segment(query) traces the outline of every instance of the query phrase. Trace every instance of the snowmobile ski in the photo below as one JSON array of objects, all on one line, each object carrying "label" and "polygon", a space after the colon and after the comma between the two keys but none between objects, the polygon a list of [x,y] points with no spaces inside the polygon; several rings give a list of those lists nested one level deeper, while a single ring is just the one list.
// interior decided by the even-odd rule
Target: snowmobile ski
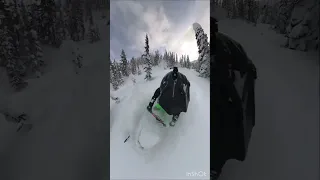
[{"label": "snowmobile ski", "polygon": [[165,125],[164,121],[151,111],[149,111],[157,121],[163,125],[165,127],[166,127],[166,123]]}]

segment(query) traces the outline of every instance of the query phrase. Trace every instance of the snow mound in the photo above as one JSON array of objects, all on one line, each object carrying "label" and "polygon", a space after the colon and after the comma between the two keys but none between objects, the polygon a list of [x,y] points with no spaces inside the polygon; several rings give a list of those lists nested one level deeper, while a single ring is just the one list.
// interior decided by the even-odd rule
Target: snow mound
[{"label": "snow mound", "polygon": [[160,141],[160,137],[155,133],[145,128],[144,127],[141,131],[141,132],[140,136],[139,141],[142,147],[147,148],[148,148],[148,149],[153,147]]}]

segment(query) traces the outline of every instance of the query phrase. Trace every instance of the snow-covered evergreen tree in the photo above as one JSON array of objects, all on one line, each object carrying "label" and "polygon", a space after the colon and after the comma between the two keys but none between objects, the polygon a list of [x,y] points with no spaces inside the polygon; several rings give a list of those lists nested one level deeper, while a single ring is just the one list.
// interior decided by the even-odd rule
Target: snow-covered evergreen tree
[{"label": "snow-covered evergreen tree", "polygon": [[41,68],[45,66],[43,59],[42,60],[43,54],[43,52],[39,42],[36,30],[32,29],[26,35],[25,44],[26,42],[27,47],[27,51],[29,59],[28,60],[28,64],[30,64],[32,72],[36,73],[36,76],[39,77],[41,76]]},{"label": "snow-covered evergreen tree", "polygon": [[7,73],[11,84],[12,86],[15,90],[19,90],[27,86],[27,84],[22,78],[21,67],[20,69],[19,63],[19,59],[17,55],[16,54],[16,50],[13,43],[12,44],[12,39],[9,34],[7,28],[3,28],[5,29],[0,29],[0,61],[6,68]]},{"label": "snow-covered evergreen tree", "polygon": [[178,54],[175,54],[175,64],[176,66],[179,62],[178,58]]},{"label": "snow-covered evergreen tree", "polygon": [[180,67],[183,67],[183,59],[181,55],[179,62]]},{"label": "snow-covered evergreen tree", "polygon": [[146,66],[144,67],[146,74],[145,78],[147,81],[151,80],[152,76],[151,77],[152,73],[152,65],[150,56],[149,51],[149,42],[148,37],[146,34],[145,43],[145,52],[143,56],[145,63]]},{"label": "snow-covered evergreen tree", "polygon": [[319,31],[319,1],[315,0],[296,0],[292,1],[288,0],[280,0],[275,2],[263,4],[260,11],[261,15],[260,19],[262,23],[270,24],[271,28],[275,30],[279,33],[284,35],[287,39],[281,46],[287,47],[291,49],[295,49],[299,50],[306,51],[310,49],[317,49],[318,45]]},{"label": "snow-covered evergreen tree", "polygon": [[274,24],[272,24],[275,30],[277,30],[279,33],[284,34],[286,33],[286,28],[289,23],[290,19],[289,21],[292,11],[293,8],[289,0],[281,0],[277,3],[276,8],[277,6],[277,11],[271,11],[275,13],[276,13],[276,18],[271,18],[274,19]]},{"label": "snow-covered evergreen tree", "polygon": [[131,72],[134,76],[137,72],[137,68],[136,61],[133,56],[130,62]]},{"label": "snow-covered evergreen tree", "polygon": [[136,67],[138,75],[142,75],[140,74],[142,73],[140,67],[142,63],[143,65],[141,58],[142,57],[139,57],[135,58]]},{"label": "snow-covered evergreen tree", "polygon": [[223,6],[227,12],[227,17],[230,18],[231,18],[232,14],[232,0],[223,0]]},{"label": "snow-covered evergreen tree", "polygon": [[123,76],[129,76],[128,67],[128,62],[126,56],[126,55],[123,49],[122,48],[121,55],[121,61],[120,59],[121,65],[120,63],[121,68],[121,72]]},{"label": "snow-covered evergreen tree", "polygon": [[14,5],[12,2],[8,3],[4,1],[0,1],[0,31],[0,61],[3,67],[5,66],[10,82],[12,86],[15,90],[21,90],[29,84],[22,79],[23,75],[25,75],[26,67],[24,63],[23,59],[20,58],[21,53],[20,48],[21,46],[19,40],[22,36],[22,32],[19,31],[22,25],[22,19],[16,3]]},{"label": "snow-covered evergreen tree", "polygon": [[175,56],[174,52],[169,52],[168,57],[168,67],[172,68],[173,67],[175,66]]},{"label": "snow-covered evergreen tree", "polygon": [[19,44],[19,50],[20,60],[23,61],[23,65],[25,66],[25,71],[22,73],[26,75],[31,69],[32,73],[36,73],[36,76],[39,77],[41,76],[41,70],[43,66],[44,68],[44,62],[42,58],[43,55],[39,40],[38,41],[37,27],[34,26],[34,22],[32,16],[32,12],[26,8],[26,7],[23,2],[24,1],[21,1],[20,8],[20,13],[22,17],[20,25]]},{"label": "snow-covered evergreen tree", "polygon": [[295,49],[303,51],[314,50],[318,49],[319,45],[319,1],[313,0],[302,0],[304,1],[299,1],[293,4],[293,9],[291,17],[288,25],[286,29],[287,35],[287,41],[285,46],[291,49]]},{"label": "snow-covered evergreen tree", "polygon": [[55,7],[56,15],[56,19],[55,26],[54,28],[56,33],[55,35],[56,43],[56,47],[60,47],[62,43],[63,40],[66,40],[66,33],[64,18],[64,13],[62,5],[61,0],[57,0],[57,2]]},{"label": "snow-covered evergreen tree", "polygon": [[77,41],[84,40],[85,33],[84,20],[84,4],[83,0],[72,0],[70,4],[69,3],[69,8],[71,12],[70,25],[70,32],[72,40]]},{"label": "snow-covered evergreen tree", "polygon": [[238,15],[240,18],[244,18],[245,16],[245,6],[243,0],[239,0],[238,2],[237,0],[237,7]]},{"label": "snow-covered evergreen tree", "polygon": [[197,70],[200,74],[201,77],[210,77],[210,52],[208,40],[207,36],[204,32],[200,24],[196,23],[194,23],[193,26],[194,31],[195,31],[198,48],[199,55],[198,59],[199,63],[199,68],[198,66]]},{"label": "snow-covered evergreen tree", "polygon": [[175,55],[174,62],[174,66],[177,66],[179,62],[177,56],[176,52]]},{"label": "snow-covered evergreen tree", "polygon": [[256,22],[257,20],[256,15],[257,11],[256,0],[247,0],[246,3],[247,1],[246,7],[247,5],[247,20],[250,22],[254,23],[255,26],[257,22]]},{"label": "snow-covered evergreen tree", "polygon": [[71,19],[71,4],[69,7],[69,3],[65,3],[62,7],[60,11],[61,11],[62,19],[63,36],[64,41],[65,40],[70,40],[71,38],[71,29],[70,25]]},{"label": "snow-covered evergreen tree", "polygon": [[231,18],[235,19],[236,18],[238,14],[237,13],[236,0],[231,0],[231,4],[232,2],[231,7],[231,12],[232,10],[231,14]]},{"label": "snow-covered evergreen tree", "polygon": [[59,43],[60,45],[62,43],[57,41],[60,39],[57,39],[56,34],[57,33],[55,23],[56,25],[57,20],[56,19],[56,9],[55,0],[41,0],[40,4],[38,7],[39,14],[38,25],[38,32],[39,38],[42,43],[54,45],[54,46],[59,47]]},{"label": "snow-covered evergreen tree", "polygon": [[190,63],[189,55],[188,54],[186,61],[186,68],[190,69],[191,64]]},{"label": "snow-covered evergreen tree", "polygon": [[123,84],[124,82],[123,76],[121,70],[122,72],[122,67],[120,63],[116,63],[115,59],[114,61],[114,65],[116,68],[116,79],[119,86]]},{"label": "snow-covered evergreen tree", "polygon": [[160,61],[160,54],[158,50],[155,51],[154,62],[154,66],[155,66],[159,65]]},{"label": "snow-covered evergreen tree", "polygon": [[100,34],[99,29],[97,25],[94,25],[92,9],[91,3],[88,0],[86,3],[86,17],[89,21],[88,36],[90,43],[96,42],[100,40]]},{"label": "snow-covered evergreen tree", "polygon": [[115,61],[112,63],[110,58],[110,68],[111,74],[110,81],[114,90],[117,90],[119,87],[119,79],[117,79],[118,77],[116,65],[116,63]]}]

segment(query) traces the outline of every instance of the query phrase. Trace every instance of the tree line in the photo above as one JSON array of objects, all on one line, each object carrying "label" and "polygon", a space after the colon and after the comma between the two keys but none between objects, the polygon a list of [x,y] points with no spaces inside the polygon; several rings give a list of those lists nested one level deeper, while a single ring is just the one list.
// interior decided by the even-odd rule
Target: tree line
[{"label": "tree line", "polygon": [[279,0],[277,1],[265,0],[214,0],[214,6],[226,9],[228,18],[238,18],[243,19],[252,24],[257,26],[257,23],[269,24],[271,29],[275,30],[278,33],[283,35],[286,39],[281,46],[292,49],[305,51],[312,50],[319,50],[319,29],[320,25],[319,12],[320,6],[318,0]]},{"label": "tree line", "polygon": [[[59,48],[64,40],[78,41],[82,41],[87,38],[92,43],[100,40],[100,36],[98,28],[93,19],[93,10],[104,7],[104,1],[67,0],[62,2],[61,0],[39,0],[25,5],[23,1],[10,1],[0,0],[0,66],[5,68],[11,84],[14,89],[18,90],[22,89],[29,84],[25,81],[28,76],[36,75],[39,78],[43,73],[46,63],[43,57],[43,46],[49,46],[55,48]],[[86,21],[88,26],[85,28]]]},{"label": "tree line", "polygon": [[181,55],[178,60],[178,54],[170,51],[166,51],[162,54],[157,50],[153,53],[149,53],[149,40],[146,34],[145,41],[145,45],[144,49],[145,49],[144,53],[139,57],[132,57],[129,62],[126,54],[124,50],[122,49],[119,61],[114,60],[112,61],[110,57],[110,82],[112,85],[113,89],[117,90],[124,82],[124,78],[129,76],[130,74],[135,75],[141,75],[143,69],[145,73],[145,79],[148,81],[152,80],[152,67],[159,66],[162,62],[164,66],[165,64],[165,68],[171,68],[177,66],[189,69],[193,67],[188,55]]}]

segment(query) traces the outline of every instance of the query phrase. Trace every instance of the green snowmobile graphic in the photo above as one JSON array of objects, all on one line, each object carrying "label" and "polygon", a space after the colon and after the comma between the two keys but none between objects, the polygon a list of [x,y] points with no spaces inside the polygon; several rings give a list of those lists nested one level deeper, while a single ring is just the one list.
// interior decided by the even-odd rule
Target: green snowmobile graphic
[{"label": "green snowmobile graphic", "polygon": [[156,119],[157,120],[164,126],[168,126],[170,122],[169,123],[170,115],[161,107],[162,106],[158,103],[153,106],[153,110],[154,111],[150,112]]}]

